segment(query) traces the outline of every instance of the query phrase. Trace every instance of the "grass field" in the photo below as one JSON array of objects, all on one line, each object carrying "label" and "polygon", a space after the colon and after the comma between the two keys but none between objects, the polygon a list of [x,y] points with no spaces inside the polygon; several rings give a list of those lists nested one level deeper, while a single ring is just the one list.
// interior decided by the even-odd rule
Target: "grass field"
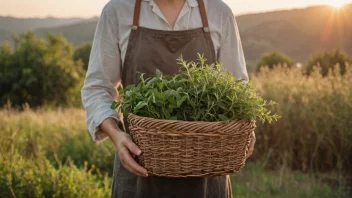
[{"label": "grass field", "polygon": [[[43,197],[51,197],[55,196],[62,197],[106,197],[110,196],[111,177],[113,165],[113,155],[114,149],[109,141],[97,145],[92,142],[84,124],[84,111],[80,109],[66,109],[62,111],[36,111],[28,110],[24,112],[9,111],[4,109],[0,111],[0,116],[5,119],[0,120],[0,126],[2,130],[0,169],[0,197]],[[329,197],[348,197],[343,180],[335,173],[324,175],[304,174],[298,171],[294,172],[283,166],[277,170],[267,170],[260,161],[251,160],[241,173],[232,177],[233,189],[235,197]],[[331,185],[328,181],[332,181],[336,185]]]},{"label": "grass field", "polygon": [[[257,136],[258,138],[255,153],[241,173],[232,177],[234,198],[277,197],[293,198],[298,197],[316,198],[333,197],[351,197],[351,182],[352,124],[350,117],[352,117],[352,79],[351,71],[344,76],[322,78],[318,75],[306,78],[297,71],[288,71],[281,68],[273,72],[263,71],[261,75],[251,77],[257,91],[266,98],[273,99],[281,104],[274,110],[283,117],[273,125],[262,125],[258,123]],[[111,178],[113,166],[114,148],[109,141],[99,144],[93,143],[84,123],[85,117],[83,109],[32,110],[28,108],[20,112],[7,106],[0,110],[0,126],[1,130],[0,149],[0,197],[109,197],[111,189]]]}]

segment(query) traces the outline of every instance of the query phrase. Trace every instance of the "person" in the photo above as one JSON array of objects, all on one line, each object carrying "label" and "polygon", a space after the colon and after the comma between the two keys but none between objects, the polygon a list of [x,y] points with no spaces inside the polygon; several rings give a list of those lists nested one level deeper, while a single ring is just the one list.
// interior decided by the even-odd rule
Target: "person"
[{"label": "person", "polygon": [[[140,155],[142,151],[134,144],[130,136],[122,129],[128,129],[128,122],[123,122],[121,117],[115,110],[109,109],[112,102],[118,97],[116,89],[119,83],[126,86],[137,82],[139,73],[154,74],[157,68],[165,74],[174,74],[180,70],[176,60],[181,56],[188,61],[197,61],[197,53],[203,54],[209,63],[221,62],[224,66],[235,78],[248,80],[248,76],[237,24],[231,9],[221,0],[110,0],[103,9],[96,29],[86,77],[81,92],[83,105],[86,111],[86,123],[94,141],[102,141],[109,137],[116,148],[115,162],[113,176],[112,197],[121,198],[164,198],[168,197],[203,198],[219,198],[232,197],[231,184],[228,176],[221,176],[205,178],[184,178],[148,177],[147,170],[137,164],[133,156]],[[248,156],[252,153],[255,140],[254,131]]]}]

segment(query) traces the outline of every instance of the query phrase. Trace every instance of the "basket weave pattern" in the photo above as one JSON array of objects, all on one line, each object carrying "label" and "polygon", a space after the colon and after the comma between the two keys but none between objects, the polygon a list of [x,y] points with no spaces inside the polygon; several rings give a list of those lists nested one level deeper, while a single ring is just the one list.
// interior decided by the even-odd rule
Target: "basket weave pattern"
[{"label": "basket weave pattern", "polygon": [[239,120],[228,123],[220,122],[196,122],[157,119],[137,116],[129,113],[128,117],[129,127],[129,131],[133,139],[143,152],[138,158],[139,163],[148,170],[149,175],[172,177],[198,177],[215,176],[238,173],[244,165],[247,151],[249,146],[251,135],[256,126],[254,120]]}]

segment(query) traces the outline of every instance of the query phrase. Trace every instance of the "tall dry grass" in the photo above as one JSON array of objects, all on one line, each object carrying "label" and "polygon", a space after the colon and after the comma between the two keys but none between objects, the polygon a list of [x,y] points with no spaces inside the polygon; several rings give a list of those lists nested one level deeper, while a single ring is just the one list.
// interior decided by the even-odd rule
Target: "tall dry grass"
[{"label": "tall dry grass", "polygon": [[275,107],[274,111],[283,117],[280,120],[271,124],[259,124],[257,131],[257,143],[254,157],[262,159],[268,166],[275,167],[284,165],[294,169],[299,169],[303,171],[326,171],[337,170],[351,173],[352,165],[352,67],[348,65],[346,74],[342,76],[339,71],[339,67],[337,65],[326,77],[322,77],[318,68],[308,77],[301,72],[299,68],[290,69],[283,67],[278,67],[273,70],[266,68],[256,75],[252,76],[252,81],[256,90],[265,98],[278,102],[280,105]]},{"label": "tall dry grass", "polygon": [[10,108],[4,108],[0,113],[0,126],[1,130],[0,147],[0,197],[106,197],[110,196],[111,188],[111,180],[107,171],[101,169],[112,169],[113,161],[113,153],[110,145],[106,144],[99,146],[93,144],[84,124],[84,113],[81,109],[47,110],[32,110],[27,108],[23,111],[19,112]]},{"label": "tall dry grass", "polygon": [[29,159],[43,157],[49,160],[57,167],[70,163],[72,161],[81,167],[86,160],[89,164],[93,164],[102,171],[107,172],[111,175],[112,173],[114,154],[114,149],[112,145],[109,141],[99,145],[94,143],[87,130],[85,123],[85,115],[83,109],[68,109],[46,110],[42,109],[34,110],[27,108],[22,111],[17,111],[11,108],[4,108],[0,113],[0,125],[2,137],[0,140],[0,155],[13,155],[17,153]]}]

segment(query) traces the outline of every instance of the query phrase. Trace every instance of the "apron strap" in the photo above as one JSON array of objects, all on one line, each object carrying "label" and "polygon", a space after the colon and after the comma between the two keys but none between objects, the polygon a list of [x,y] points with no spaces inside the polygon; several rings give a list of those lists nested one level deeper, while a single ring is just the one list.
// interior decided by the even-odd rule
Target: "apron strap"
[{"label": "apron strap", "polygon": [[140,11],[141,5],[141,1],[143,0],[136,0],[135,5],[134,11],[133,24],[132,29],[135,30],[138,28],[139,24]]},{"label": "apron strap", "polygon": [[[203,28],[205,32],[209,32],[209,27],[208,20],[205,7],[204,2],[203,0],[197,0],[198,4],[199,4],[199,8],[202,21],[203,25]],[[134,11],[133,22],[132,30],[134,30],[138,29],[139,23],[140,13],[141,5],[141,1],[143,0],[136,0],[135,5]]]},{"label": "apron strap", "polygon": [[209,32],[209,27],[208,20],[205,7],[204,2],[203,0],[197,0],[199,5],[199,8],[200,12],[203,25],[203,28],[205,32]]}]

